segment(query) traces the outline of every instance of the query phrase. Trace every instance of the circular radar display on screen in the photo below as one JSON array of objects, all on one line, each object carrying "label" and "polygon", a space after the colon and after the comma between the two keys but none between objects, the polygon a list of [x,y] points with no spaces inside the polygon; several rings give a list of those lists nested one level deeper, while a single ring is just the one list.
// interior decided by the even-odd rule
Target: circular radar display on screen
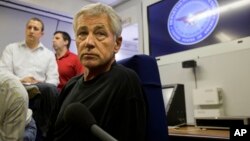
[{"label": "circular radar display on screen", "polygon": [[171,11],[168,20],[168,31],[172,39],[178,43],[184,45],[192,45],[200,42],[205,39],[212,33],[215,28],[217,24],[219,19],[218,4],[216,0],[179,0],[174,6]]}]

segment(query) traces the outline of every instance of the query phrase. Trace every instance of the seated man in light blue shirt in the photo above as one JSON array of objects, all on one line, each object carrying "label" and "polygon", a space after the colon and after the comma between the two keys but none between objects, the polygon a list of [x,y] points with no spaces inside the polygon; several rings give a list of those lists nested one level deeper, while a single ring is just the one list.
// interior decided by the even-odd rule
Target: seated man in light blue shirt
[{"label": "seated man in light blue shirt", "polygon": [[59,82],[59,77],[57,65],[54,53],[48,49],[40,42],[40,38],[44,35],[44,24],[41,19],[36,18],[32,18],[26,23],[25,36],[25,41],[9,44],[4,50],[1,57],[0,61],[0,65],[4,68],[8,70],[18,77],[23,84],[28,85],[34,85],[39,88],[41,94],[39,98],[33,99],[30,100],[30,107],[33,111],[33,116],[39,128],[42,132],[46,132],[47,128],[47,124],[50,114],[55,102],[57,95],[58,95],[57,86]]}]

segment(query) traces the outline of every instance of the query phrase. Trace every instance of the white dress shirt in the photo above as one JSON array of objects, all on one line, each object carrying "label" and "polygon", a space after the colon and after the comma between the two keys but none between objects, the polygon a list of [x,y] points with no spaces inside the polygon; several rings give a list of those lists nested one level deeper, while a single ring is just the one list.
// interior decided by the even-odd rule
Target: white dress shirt
[{"label": "white dress shirt", "polygon": [[41,43],[40,42],[38,48],[32,49],[26,46],[25,42],[23,41],[24,42],[19,42],[10,44],[6,47],[2,54],[2,56],[0,62],[1,69],[4,68],[10,71],[14,74],[21,79],[28,76],[32,76],[37,80],[42,82],[49,83],[53,84],[57,86],[59,82],[59,78],[58,69],[54,53],[48,49]]}]

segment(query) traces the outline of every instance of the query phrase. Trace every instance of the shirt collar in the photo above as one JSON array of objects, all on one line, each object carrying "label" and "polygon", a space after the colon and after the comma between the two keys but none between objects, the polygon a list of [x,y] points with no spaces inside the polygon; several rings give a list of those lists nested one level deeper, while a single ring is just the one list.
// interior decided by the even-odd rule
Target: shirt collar
[{"label": "shirt collar", "polygon": [[[39,41],[38,47],[35,49],[44,49],[46,47],[40,42]],[[23,42],[20,42],[19,46],[22,47],[27,47],[25,41],[21,41]]]},{"label": "shirt collar", "polygon": [[68,49],[67,52],[61,57],[57,59],[61,59],[66,57],[69,56],[70,52]]}]

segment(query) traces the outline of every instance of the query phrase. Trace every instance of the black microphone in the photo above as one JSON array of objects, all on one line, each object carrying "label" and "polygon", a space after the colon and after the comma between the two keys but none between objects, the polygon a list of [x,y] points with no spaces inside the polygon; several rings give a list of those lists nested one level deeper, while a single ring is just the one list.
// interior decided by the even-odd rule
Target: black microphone
[{"label": "black microphone", "polygon": [[96,126],[96,121],[94,117],[84,104],[78,103],[72,103],[65,108],[64,115],[64,120],[68,123],[72,124],[72,125],[80,127],[85,129],[86,130],[90,130],[92,134],[93,134],[101,140],[104,141],[119,141],[117,140],[97,125]]}]

